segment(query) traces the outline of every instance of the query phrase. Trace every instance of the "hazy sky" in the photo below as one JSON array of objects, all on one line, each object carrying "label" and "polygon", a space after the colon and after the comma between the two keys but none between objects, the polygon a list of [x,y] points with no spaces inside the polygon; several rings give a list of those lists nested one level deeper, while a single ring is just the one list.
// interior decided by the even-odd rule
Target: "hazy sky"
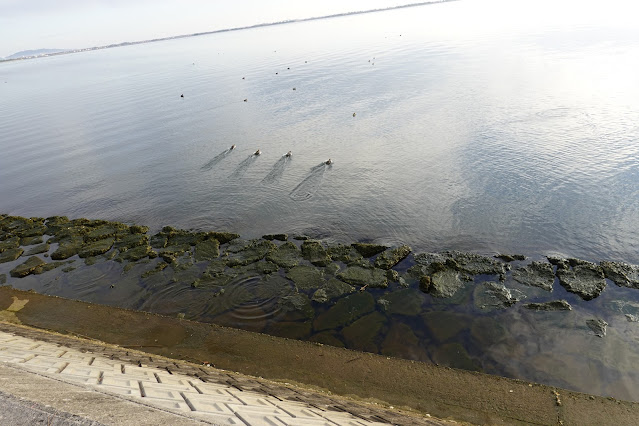
[{"label": "hazy sky", "polygon": [[0,0],[0,58],[19,51],[43,48],[60,48],[69,49],[89,47],[215,30],[219,29],[292,19],[296,19],[351,11],[372,9],[416,2],[420,0],[407,1],[389,0],[324,0],[318,1],[272,0],[266,1],[252,0]]}]

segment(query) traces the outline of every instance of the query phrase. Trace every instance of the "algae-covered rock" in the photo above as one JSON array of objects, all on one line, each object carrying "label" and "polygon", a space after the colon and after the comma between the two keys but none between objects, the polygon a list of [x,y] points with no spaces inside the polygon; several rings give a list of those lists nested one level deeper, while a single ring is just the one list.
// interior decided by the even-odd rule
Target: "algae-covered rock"
[{"label": "algae-covered rock", "polygon": [[352,247],[348,245],[338,244],[339,245],[330,246],[327,250],[329,255],[333,261],[340,261],[349,264],[362,261],[363,259],[362,255],[356,250]]},{"label": "algae-covered rock", "polygon": [[602,261],[600,264],[606,277],[612,281],[618,286],[639,289],[639,266],[620,262]]},{"label": "algae-covered rock", "polygon": [[451,251],[449,252],[445,252],[445,255],[451,258],[457,265],[458,271],[471,275],[499,275],[501,280],[505,277],[506,270],[510,269],[510,265],[505,264],[492,258],[472,253],[456,251]]},{"label": "algae-covered rock", "polygon": [[319,288],[323,286],[325,282],[322,272],[315,267],[304,265],[300,265],[291,269],[287,272],[286,276],[293,281],[299,290],[310,290]]},{"label": "algae-covered rock", "polygon": [[301,253],[297,246],[291,242],[286,242],[267,254],[266,259],[274,263],[283,268],[288,269],[292,268],[298,265],[301,259]]},{"label": "algae-covered rock", "polygon": [[506,287],[501,283],[491,282],[485,282],[476,286],[474,292],[474,299],[476,307],[483,310],[502,309],[509,307],[513,305],[525,297],[522,293],[514,289],[510,289]]},{"label": "algae-covered rock", "polygon": [[425,357],[424,350],[419,345],[419,339],[414,333],[410,326],[402,323],[392,322],[389,329],[382,343],[380,349],[381,354],[389,356],[412,359],[424,359]]},{"label": "algae-covered rock", "polygon": [[135,225],[131,225],[130,227],[129,225],[129,230],[131,233],[132,234],[145,234],[149,231],[149,227],[147,226]]},{"label": "algae-covered rock", "polygon": [[118,256],[115,260],[119,262],[125,261],[134,262],[138,261],[144,258],[149,256],[152,251],[151,247],[147,245],[143,246],[138,246],[123,252],[121,251]]},{"label": "algae-covered rock", "polygon": [[153,235],[150,240],[150,244],[152,248],[159,249],[164,248],[167,246],[168,242],[168,235],[162,233],[158,233],[158,234]]},{"label": "algae-covered rock", "polygon": [[6,216],[0,220],[0,230],[9,232],[19,237],[29,237],[43,234],[45,229],[44,224],[44,219],[38,218],[27,218],[15,216]]},{"label": "algae-covered rock", "polygon": [[16,236],[4,240],[0,242],[0,253],[4,252],[5,250],[14,249],[18,248],[20,245],[20,238]]},{"label": "algae-covered rock", "polygon": [[376,255],[388,249],[388,247],[383,245],[366,243],[353,243],[352,246],[356,251],[364,257],[368,258]]},{"label": "algae-covered rock", "polygon": [[24,251],[22,248],[14,248],[12,249],[8,249],[0,253],[0,263],[4,263],[16,260],[17,259],[21,256]]},{"label": "algae-covered rock", "polygon": [[141,278],[146,278],[150,276],[160,272],[165,269],[168,265],[169,264],[164,262],[160,262],[155,265],[154,269],[144,272],[141,276]]},{"label": "algae-covered rock", "polygon": [[262,259],[271,252],[276,249],[276,245],[270,241],[266,240],[250,240],[252,241],[239,242],[228,247],[225,253],[227,256],[227,264],[230,266],[241,266],[256,262]]},{"label": "algae-covered rock", "polygon": [[68,225],[69,219],[65,216],[54,216],[45,219],[45,226],[47,227],[46,234],[55,235],[59,230]]},{"label": "algae-covered rock", "polygon": [[195,255],[194,257],[196,261],[212,260],[219,257],[220,253],[219,246],[220,245],[218,241],[214,239],[209,239],[211,240],[206,240],[196,243],[195,248]]},{"label": "algae-covered rock", "polygon": [[129,249],[135,247],[149,244],[149,240],[147,235],[143,234],[129,234],[124,236],[115,243],[114,247],[120,249],[124,248]]},{"label": "algae-covered rock", "polygon": [[384,271],[379,269],[369,269],[357,266],[350,266],[338,274],[338,278],[350,284],[361,287],[382,288],[386,288],[388,285],[388,280]]},{"label": "algae-covered rock", "polygon": [[335,278],[331,278],[320,288],[312,295],[312,300],[318,303],[326,303],[333,299],[341,297],[347,294],[353,293],[356,289],[354,287]]},{"label": "algae-covered rock", "polygon": [[308,260],[313,264],[317,266],[326,266],[331,263],[331,259],[327,251],[320,242],[307,240],[302,243],[301,249],[303,257]]},{"label": "algae-covered rock", "polygon": [[221,244],[225,244],[233,240],[240,238],[240,235],[235,233],[225,232],[208,232],[207,234],[210,238],[218,240]]},{"label": "algae-covered rock", "polygon": [[531,303],[525,304],[522,306],[530,310],[543,311],[559,311],[572,310],[571,305],[567,301],[563,300],[556,300],[540,303]]},{"label": "algae-covered rock", "polygon": [[376,268],[385,269],[389,269],[396,265],[410,254],[411,250],[409,246],[404,245],[399,247],[387,250],[380,254],[376,259],[374,264]]},{"label": "algae-covered rock", "polygon": [[375,307],[375,301],[372,295],[367,292],[359,292],[338,300],[337,303],[325,312],[316,317],[313,325],[315,330],[319,331],[338,328],[351,323],[362,316],[367,314],[373,311]]},{"label": "algae-covered rock", "polygon": [[208,237],[207,233],[199,232],[191,232],[182,230],[178,230],[172,229],[168,234],[168,241],[167,245],[172,246],[176,246],[185,245],[194,246]]},{"label": "algae-covered rock", "polygon": [[215,259],[208,263],[206,270],[202,275],[206,278],[214,277],[220,275],[224,273],[226,269],[226,262],[222,259]]},{"label": "algae-covered rock", "polygon": [[581,261],[572,268],[558,267],[557,273],[561,285],[568,291],[577,294],[584,300],[591,300],[597,297],[606,288],[605,276],[601,267],[591,262]]},{"label": "algae-covered rock", "polygon": [[82,258],[86,258],[92,256],[96,256],[105,253],[111,249],[115,241],[115,238],[111,237],[105,239],[101,239],[85,245],[81,248],[78,254]]},{"label": "algae-covered rock", "polygon": [[33,273],[39,267],[46,264],[46,262],[38,257],[34,256],[28,259],[23,263],[17,266],[10,271],[10,276],[20,278],[28,275]]},{"label": "algae-covered rock", "polygon": [[80,236],[70,236],[60,241],[59,247],[50,255],[53,260],[63,260],[78,254],[82,247],[84,243],[84,239]]},{"label": "algae-covered rock", "polygon": [[554,272],[551,264],[544,262],[539,262],[535,261],[524,267],[518,268],[513,271],[512,274],[513,279],[522,284],[541,288],[547,291],[552,291],[553,285],[555,278]]},{"label": "algae-covered rock", "polygon": [[606,336],[606,332],[608,324],[607,322],[599,318],[594,319],[590,319],[586,321],[586,325],[592,330],[595,335],[602,338]]},{"label": "algae-covered rock", "polygon": [[314,317],[315,312],[308,297],[304,294],[300,293],[296,293],[280,298],[278,305],[283,312],[288,313],[287,318],[305,319],[310,319]]},{"label": "algae-covered rock", "polygon": [[418,290],[408,288],[384,294],[383,298],[387,303],[384,307],[385,312],[391,315],[399,315],[412,316],[417,315],[421,312],[423,303],[425,299],[424,294]]},{"label": "algae-covered rock", "polygon": [[377,342],[382,331],[386,324],[386,317],[382,314],[378,312],[374,312],[355,321],[343,329],[342,333],[349,348],[364,351],[376,353],[378,352]]},{"label": "algae-covered rock", "polygon": [[44,240],[43,241],[42,235],[37,235],[39,236],[24,237],[20,239],[20,245],[23,246],[28,246],[38,244],[42,244]]},{"label": "algae-covered rock", "polygon": [[286,234],[268,234],[262,236],[263,239],[271,241],[274,240],[283,241],[287,241],[288,239],[288,235]]},{"label": "algae-covered rock", "polygon": [[434,297],[445,298],[453,297],[457,292],[457,291],[463,287],[463,283],[458,272],[446,269],[435,273],[430,277],[430,284],[428,288],[429,293],[433,295]]},{"label": "algae-covered rock", "polygon": [[119,237],[123,237],[131,234],[127,225],[115,222],[110,222],[110,223],[91,229],[85,234],[85,241],[90,242],[98,241],[104,239]]}]

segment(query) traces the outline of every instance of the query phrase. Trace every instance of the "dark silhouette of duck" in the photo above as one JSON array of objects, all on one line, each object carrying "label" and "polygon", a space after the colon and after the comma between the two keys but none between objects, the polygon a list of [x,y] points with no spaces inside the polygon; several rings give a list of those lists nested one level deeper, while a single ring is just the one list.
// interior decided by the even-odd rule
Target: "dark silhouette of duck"
[{"label": "dark silhouette of duck", "polygon": [[234,143],[230,148],[230,150],[234,150],[236,147],[236,146]]},{"label": "dark silhouette of duck", "polygon": [[253,155],[257,156],[261,155],[261,150],[259,149],[255,151]]},{"label": "dark silhouette of duck", "polygon": [[292,156],[292,152],[290,151],[288,151],[285,155],[285,157],[290,158]]},{"label": "dark silhouette of duck", "polygon": [[183,98],[184,98],[184,95],[182,93],[180,97]]},{"label": "dark silhouette of duck", "polygon": [[324,164],[329,165],[331,165],[333,162],[330,158],[324,162]]}]

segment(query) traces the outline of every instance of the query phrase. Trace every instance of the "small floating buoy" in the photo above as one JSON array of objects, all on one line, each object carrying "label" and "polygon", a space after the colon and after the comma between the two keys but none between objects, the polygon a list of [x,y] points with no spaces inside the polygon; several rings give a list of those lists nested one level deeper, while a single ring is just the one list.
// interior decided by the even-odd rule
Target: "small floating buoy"
[{"label": "small floating buoy", "polygon": [[230,150],[234,150],[236,147],[236,146],[234,143],[230,148]]},{"label": "small floating buoy", "polygon": [[292,152],[290,151],[288,151],[285,155],[285,157],[289,157],[289,159],[292,155]]},{"label": "small floating buoy", "polygon": [[261,150],[259,149],[256,151],[254,151],[256,152],[253,154],[257,156],[261,154]]},{"label": "small floating buoy", "polygon": [[329,157],[329,159],[325,161],[326,166],[327,165],[331,165],[333,163],[331,159]]},{"label": "small floating buoy", "polygon": [[356,115],[355,111],[352,116],[355,117]]}]

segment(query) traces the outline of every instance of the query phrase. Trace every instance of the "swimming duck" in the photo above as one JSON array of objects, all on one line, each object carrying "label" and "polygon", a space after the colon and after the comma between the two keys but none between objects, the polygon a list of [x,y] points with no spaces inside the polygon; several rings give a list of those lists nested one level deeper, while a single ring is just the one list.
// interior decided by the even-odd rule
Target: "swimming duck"
[{"label": "swimming duck", "polygon": [[290,157],[292,156],[292,152],[290,151],[288,151],[285,155],[285,157]]},{"label": "swimming duck", "polygon": [[326,165],[331,165],[333,163],[331,159],[329,158],[328,160],[324,162]]},{"label": "swimming duck", "polygon": [[236,147],[236,146],[234,143],[230,148],[230,150],[234,150]]},{"label": "swimming duck", "polygon": [[256,155],[257,156],[261,154],[261,150],[259,148],[258,151],[257,149],[253,155]]}]

